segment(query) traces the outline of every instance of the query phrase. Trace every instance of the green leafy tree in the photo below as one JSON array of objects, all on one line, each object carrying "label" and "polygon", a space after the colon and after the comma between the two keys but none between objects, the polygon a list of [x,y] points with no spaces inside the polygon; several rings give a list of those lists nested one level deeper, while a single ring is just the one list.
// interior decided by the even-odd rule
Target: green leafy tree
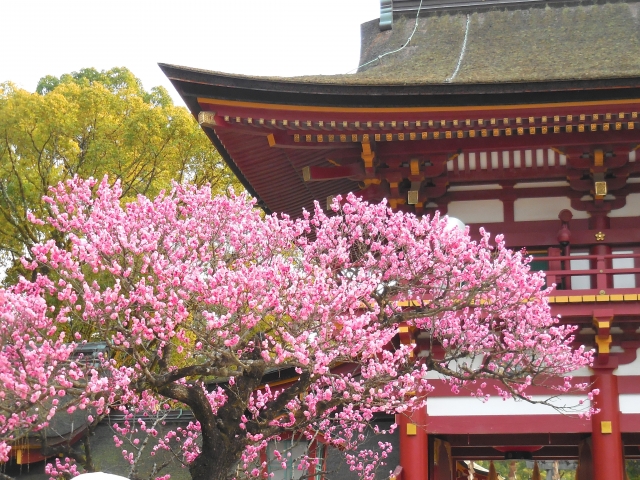
[{"label": "green leafy tree", "polygon": [[36,243],[51,238],[60,244],[65,241],[47,228],[34,225],[27,221],[28,214],[47,216],[47,206],[41,200],[51,186],[75,175],[100,178],[109,173],[110,180],[122,182],[124,199],[130,199],[138,194],[154,196],[161,190],[170,186],[171,180],[198,184],[211,183],[215,191],[225,191],[229,185],[242,188],[188,111],[174,105],[167,91],[162,86],[146,91],[139,80],[127,68],[115,68],[104,72],[89,68],[58,77],[46,76],[39,81],[35,94],[19,89],[10,83],[0,84],[0,264],[6,271],[4,282],[11,283],[24,272],[18,258],[30,255],[30,247]]},{"label": "green leafy tree", "polygon": [[626,468],[628,480],[640,480],[640,460],[626,460]]}]

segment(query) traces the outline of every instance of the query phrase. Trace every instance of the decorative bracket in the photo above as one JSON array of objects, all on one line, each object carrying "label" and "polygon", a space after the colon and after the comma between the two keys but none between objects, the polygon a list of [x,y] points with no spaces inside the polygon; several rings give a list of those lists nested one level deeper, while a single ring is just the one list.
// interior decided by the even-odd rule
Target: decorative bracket
[{"label": "decorative bracket", "polygon": [[597,360],[599,364],[604,364],[608,363],[610,352],[610,346],[612,342],[612,337],[610,333],[614,315],[613,310],[594,310],[593,315],[593,323],[597,332],[595,338],[598,353]]},{"label": "decorative bracket", "polygon": [[373,165],[373,161],[375,157],[375,152],[372,150],[371,145],[368,140],[362,142],[362,150],[361,157],[364,163],[365,169],[365,173],[367,178],[371,178],[375,177],[375,170]]},{"label": "decorative bracket", "polygon": [[[415,327],[406,325],[407,324],[402,324],[398,327],[398,331],[400,342],[404,345],[413,345],[415,351],[415,341],[414,337],[416,329]],[[414,358],[414,352],[411,352],[410,357]]]}]

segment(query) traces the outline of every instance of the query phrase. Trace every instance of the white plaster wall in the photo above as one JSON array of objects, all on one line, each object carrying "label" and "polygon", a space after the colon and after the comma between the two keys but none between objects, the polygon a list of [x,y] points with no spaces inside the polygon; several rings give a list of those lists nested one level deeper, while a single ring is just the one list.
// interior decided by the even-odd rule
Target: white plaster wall
[{"label": "white plaster wall", "polygon": [[636,359],[632,362],[628,364],[621,365],[613,371],[614,374],[620,376],[640,376],[640,348],[638,348],[636,352]]},{"label": "white plaster wall", "polygon": [[[463,357],[454,361],[449,362],[448,368],[455,371],[460,370],[460,366],[468,366],[473,369],[478,369],[481,367],[483,360],[483,356],[479,355],[472,358],[470,357]],[[438,380],[442,381],[448,378],[434,370],[428,370],[426,378],[432,380]],[[426,356],[430,353],[427,351],[423,351],[418,354],[419,357]]]},{"label": "white plaster wall", "polygon": [[620,413],[631,413],[637,414],[640,413],[640,394],[623,394],[619,396]]},{"label": "white plaster wall", "polygon": [[[613,275],[613,284],[614,288],[636,288],[635,274],[620,274],[618,275]],[[634,258],[622,258],[620,259],[613,259],[612,264],[612,268],[617,269],[634,268]],[[617,254],[631,254],[634,252],[630,250],[620,250],[614,249],[612,253]],[[640,210],[638,210],[639,214]]]},{"label": "white plaster wall", "polygon": [[[472,170],[476,170],[477,168],[477,161],[478,157],[483,153],[481,151],[479,155],[478,154],[477,156],[475,152],[471,152],[469,155],[468,159],[469,169]],[[486,152],[485,155],[486,157]]]},{"label": "white plaster wall", "polygon": [[571,372],[566,376],[573,377],[588,377],[592,376],[594,372],[591,368],[587,367],[583,367],[575,371]]},{"label": "white plaster wall", "polygon": [[[567,373],[566,376],[571,377],[589,377],[593,375],[593,370],[588,367],[584,367],[577,370]],[[428,370],[426,378],[430,380],[437,380],[441,382],[447,378],[434,370]],[[639,365],[638,366],[639,373],[630,373],[627,375],[640,375],[640,360],[638,360]],[[482,361],[479,357],[473,361],[477,365]],[[447,388],[449,387],[443,386],[439,386],[439,388]],[[466,359],[460,359],[461,362]],[[617,373],[616,369],[613,373]],[[623,367],[618,367],[619,369]],[[638,353],[640,354],[640,350]]]},{"label": "white plaster wall", "polygon": [[485,170],[488,168],[487,157],[487,152],[480,152],[479,156],[480,168],[484,170]]},{"label": "white plaster wall", "polygon": [[[591,287],[591,277],[588,275],[577,275],[571,277],[571,286],[573,290],[590,289]],[[570,270],[590,270],[590,262],[587,258],[582,260],[570,260]],[[588,255],[588,252],[571,252],[570,256],[574,257],[578,257]]]},{"label": "white plaster wall", "polygon": [[515,221],[529,221],[552,220],[558,220],[558,215],[562,209],[567,209],[571,211],[574,219],[584,219],[588,218],[587,212],[578,211],[571,209],[570,200],[568,197],[547,197],[543,198],[521,198],[514,201],[514,215]]},{"label": "white plaster wall", "polygon": [[508,169],[510,165],[509,160],[509,152],[507,151],[503,151],[502,154],[502,164],[503,168]]},{"label": "white plaster wall", "polygon": [[462,153],[447,162],[447,168],[449,172],[454,170],[454,162],[457,162],[458,168],[461,171],[465,169],[465,164],[468,164],[469,170],[486,170],[490,164],[493,169],[499,169],[501,164],[504,169],[511,168],[509,160],[509,156],[511,152],[513,162],[512,167],[517,169],[522,168],[531,168],[534,164],[538,167],[543,167],[545,164],[545,153],[547,158],[546,163],[550,166],[560,165],[562,166],[566,165],[566,156],[558,154],[552,150],[537,149],[535,150],[495,151],[486,152],[469,152],[466,156]]},{"label": "white plaster wall", "polygon": [[469,223],[475,224],[482,223],[495,223],[504,221],[504,214],[502,202],[499,200],[479,200],[475,201],[453,201],[448,204],[448,215],[458,218],[466,224]]},{"label": "white plaster wall", "polygon": [[608,217],[636,217],[640,215],[640,193],[632,193],[626,196],[626,204],[623,208],[611,211]]},{"label": "white plaster wall", "polygon": [[[502,416],[523,415],[562,415],[551,406],[533,404],[524,401],[504,400],[500,397],[492,396],[487,403],[461,392],[460,396],[450,397],[429,397],[427,401],[427,411],[429,416],[489,416],[498,415]],[[558,396],[553,401],[554,405],[567,407],[576,406],[581,399],[586,401],[586,397],[574,395]],[[547,396],[533,396],[533,400],[545,400]]]}]

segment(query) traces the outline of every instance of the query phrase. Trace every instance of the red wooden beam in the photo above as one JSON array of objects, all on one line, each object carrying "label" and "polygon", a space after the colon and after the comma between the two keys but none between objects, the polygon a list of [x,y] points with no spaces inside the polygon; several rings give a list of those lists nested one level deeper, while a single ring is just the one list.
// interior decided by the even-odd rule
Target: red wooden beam
[{"label": "red wooden beam", "polygon": [[[540,433],[544,434],[557,433],[584,433],[591,432],[591,421],[574,416],[549,414],[551,415],[529,415],[513,416],[509,415],[439,416],[428,416],[427,425],[427,432],[435,434],[462,434],[466,435],[481,434],[517,434],[523,432],[530,434]],[[639,420],[640,414],[637,414]],[[529,445],[532,443],[523,443]]]},{"label": "red wooden beam", "polygon": [[464,152],[532,149],[583,145],[591,147],[600,146],[618,149],[623,144],[629,145],[630,149],[640,142],[640,130],[633,129],[610,132],[568,133],[554,133],[530,135],[523,135],[491,137],[457,138],[421,141],[387,142],[377,142],[377,151],[380,155],[421,154],[465,151]]},{"label": "red wooden beam", "polygon": [[[526,247],[530,249],[541,248],[546,248],[559,245],[557,236],[560,226],[560,220],[548,220],[546,221],[530,221],[497,223],[469,224],[471,236],[475,239],[479,239],[478,228],[483,227],[493,235],[504,234],[506,245],[511,248]],[[603,231],[606,235],[607,244],[614,246],[624,246],[640,242],[640,217],[624,218],[612,218],[611,228]],[[570,225],[571,235],[571,247],[587,246],[596,243],[595,235],[599,230],[589,230],[586,220],[572,220]],[[462,194],[473,192],[454,192],[458,198],[465,198]]]},{"label": "red wooden beam", "polygon": [[310,166],[304,167],[302,171],[304,181],[314,181],[333,180],[345,178],[364,179],[365,173],[363,165],[354,163],[348,165],[328,167],[314,166]]},{"label": "red wooden beam", "polygon": [[[490,446],[484,447],[452,447],[452,458],[455,460],[505,460],[505,454]],[[578,445],[574,446],[546,446],[532,453],[534,459],[543,460],[577,459],[579,450]]]},{"label": "red wooden beam", "polygon": [[566,446],[577,446],[584,437],[581,433],[551,433],[547,432],[543,433],[531,433],[527,431],[512,434],[496,434],[492,433],[482,434],[449,434],[445,437],[452,447],[458,447],[507,446],[526,446],[543,445]]},{"label": "red wooden beam", "polygon": [[478,184],[487,183],[514,182],[541,181],[566,180],[567,171],[566,167],[560,166],[547,168],[547,170],[527,168],[519,168],[486,170],[482,169],[449,172],[448,175],[452,183]]},{"label": "red wooden beam", "polygon": [[[480,136],[459,138],[446,138],[445,133],[441,132],[440,139],[420,140],[409,140],[410,131],[399,127],[398,133],[405,134],[406,140],[382,141],[377,142],[377,154],[393,156],[411,154],[452,153],[460,151],[484,151],[553,148],[561,149],[583,146],[589,151],[597,147],[605,151],[620,151],[633,148],[640,142],[640,129],[610,131],[534,134],[490,136],[484,137]],[[368,134],[371,142],[377,131],[364,131],[356,130],[351,133],[338,130],[329,131],[323,130],[275,130],[262,126],[251,124],[224,122],[219,115],[215,115],[213,121],[202,124],[211,128],[241,132],[252,135],[272,135],[271,145],[282,148],[311,149],[324,149],[339,145],[345,147],[351,146],[359,148],[362,135]],[[352,141],[352,135],[357,135],[358,141]],[[310,141],[306,141],[308,134]]]},{"label": "red wooden beam", "polygon": [[[407,108],[399,107],[342,107],[288,105],[249,103],[240,101],[232,103],[220,99],[199,97],[199,109],[215,111],[222,115],[246,117],[262,118],[266,121],[272,119],[299,119],[301,123],[308,121],[316,122],[321,121],[328,126],[333,121],[337,127],[342,127],[342,122],[347,120],[348,126],[344,130],[351,130],[355,121],[362,126],[370,122],[374,124],[396,122],[396,128],[403,128],[405,120],[411,128],[415,128],[415,122],[420,121],[422,126],[427,126],[429,118],[438,126],[441,120],[445,120],[449,126],[454,119],[460,121],[462,126],[466,119],[470,119],[475,127],[478,119],[485,119],[484,127],[491,128],[490,119],[494,118],[501,123],[503,118],[510,118],[512,127],[522,126],[529,127],[528,117],[534,117],[536,126],[545,125],[551,128],[555,125],[565,125],[567,114],[575,116],[573,121],[579,121],[579,115],[584,113],[587,117],[582,123],[591,123],[593,114],[603,115],[598,121],[615,122],[619,121],[628,122],[630,118],[628,113],[640,110],[640,103],[635,98],[623,103],[603,102],[598,105],[585,104],[579,101],[561,104],[549,103],[510,105],[464,106],[420,107]],[[523,124],[517,126],[513,120],[517,117],[522,117]],[[623,120],[617,118],[617,112],[628,112]],[[613,113],[615,118],[608,120],[604,119],[605,113]],[[559,115],[563,121],[554,122],[554,115]],[[548,116],[547,124],[541,121],[542,116]]]},{"label": "red wooden beam", "polygon": [[[594,308],[594,303],[555,303],[551,305],[551,313],[554,315],[560,315],[566,320],[570,323],[575,323],[574,319],[567,320],[570,317],[592,317]],[[622,317],[630,317],[637,318],[638,314],[638,304],[634,302],[607,302],[607,307],[612,309],[617,320],[620,321]],[[598,290],[586,291],[577,291],[567,290],[565,291],[556,291],[553,295],[598,295]],[[613,289],[609,289],[608,294],[618,292]],[[635,293],[639,293],[640,289],[635,289]],[[612,360],[616,360],[615,356],[612,356]]]},{"label": "red wooden beam", "polygon": [[[591,433],[591,421],[580,417],[557,414],[557,415],[455,415],[443,417],[436,417],[428,416],[427,421],[427,430],[430,434],[449,435],[465,435],[518,434],[526,432],[527,436],[534,434],[544,434],[549,442],[552,434]],[[640,413],[622,413],[621,418],[622,432],[640,432]],[[515,436],[511,443],[504,443],[508,445],[535,445],[537,441],[532,441],[524,439],[519,439]],[[510,442],[506,437],[502,442]]]}]

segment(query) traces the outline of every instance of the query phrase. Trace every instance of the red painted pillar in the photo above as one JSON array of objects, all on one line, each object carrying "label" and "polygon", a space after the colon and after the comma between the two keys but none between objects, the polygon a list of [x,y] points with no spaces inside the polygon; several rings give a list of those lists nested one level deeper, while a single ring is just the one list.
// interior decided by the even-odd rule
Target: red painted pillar
[{"label": "red painted pillar", "polygon": [[426,429],[427,419],[426,408],[422,408],[411,413],[408,419],[407,415],[396,415],[396,423],[398,424],[400,441],[400,464],[402,467],[402,480],[429,480],[429,472],[428,437]]},{"label": "red painted pillar", "polygon": [[613,374],[612,369],[605,369],[601,368],[595,370],[595,374],[591,378],[594,389],[599,389],[600,393],[595,398],[595,406],[601,411],[592,417],[592,453],[594,478],[598,480],[624,480],[624,458],[620,427],[620,415],[617,377]]},{"label": "red painted pillar", "polygon": [[[610,228],[610,220],[605,212],[592,212],[589,221],[589,228],[593,230],[597,230],[602,233]],[[610,274],[599,274],[593,275],[591,288],[596,289],[600,291],[608,289],[613,287],[613,276]],[[605,243],[599,243],[591,246],[590,251],[590,255],[610,255],[612,251],[611,247]],[[612,268],[612,259],[602,259],[600,260],[590,260],[591,269],[595,269],[599,271]],[[603,241],[606,241],[606,237]]]}]

